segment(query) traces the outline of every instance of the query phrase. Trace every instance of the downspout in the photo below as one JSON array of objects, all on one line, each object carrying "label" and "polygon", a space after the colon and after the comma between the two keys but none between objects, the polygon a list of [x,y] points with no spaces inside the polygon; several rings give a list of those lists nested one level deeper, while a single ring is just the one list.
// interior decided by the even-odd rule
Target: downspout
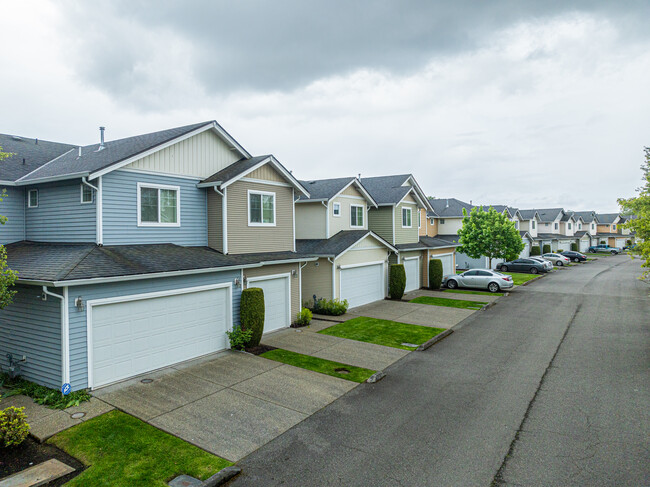
[{"label": "downspout", "polygon": [[336,299],[335,298],[336,283],[335,276],[335,266],[334,261],[333,259],[328,257],[327,260],[331,263],[332,267],[332,300]]},{"label": "downspout", "polygon": [[321,201],[321,203],[326,209],[326,238],[328,239],[330,236],[330,225],[329,218],[330,220],[329,206],[329,202]]},{"label": "downspout", "polygon": [[[296,240],[295,219],[295,189],[292,188],[292,218],[293,226],[292,224],[293,238],[293,252],[296,252]],[[302,300],[300,304],[302,308]]]},{"label": "downspout", "polygon": [[227,211],[227,188],[223,188],[222,199],[222,217],[223,223],[222,221],[223,227],[223,254],[226,255],[228,254],[228,246]]},{"label": "downspout", "polygon": [[308,263],[309,262],[305,262],[303,265],[299,265],[299,296],[301,311],[303,306],[302,301],[302,270]]},{"label": "downspout", "polygon": [[83,184],[95,190],[96,194],[96,241],[97,245],[103,245],[103,206],[102,183],[102,179],[101,175],[98,179],[97,186],[92,185],[88,182],[87,177],[81,177],[82,184]]},{"label": "downspout", "polygon": [[68,300],[68,286],[63,287],[63,295],[61,295],[48,291],[47,286],[42,286],[43,295],[48,295],[57,298],[61,300],[61,324],[62,372],[62,384],[69,383],[70,379],[69,352],[69,329]]}]

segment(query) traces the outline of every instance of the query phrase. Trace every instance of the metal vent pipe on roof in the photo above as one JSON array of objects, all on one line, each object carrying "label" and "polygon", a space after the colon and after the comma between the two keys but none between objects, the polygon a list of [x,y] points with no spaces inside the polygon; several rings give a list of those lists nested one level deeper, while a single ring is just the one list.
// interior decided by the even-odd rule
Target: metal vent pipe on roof
[{"label": "metal vent pipe on roof", "polygon": [[100,126],[99,128],[100,132],[100,145],[99,150],[103,149],[104,147],[104,136],[105,128],[104,126]]}]

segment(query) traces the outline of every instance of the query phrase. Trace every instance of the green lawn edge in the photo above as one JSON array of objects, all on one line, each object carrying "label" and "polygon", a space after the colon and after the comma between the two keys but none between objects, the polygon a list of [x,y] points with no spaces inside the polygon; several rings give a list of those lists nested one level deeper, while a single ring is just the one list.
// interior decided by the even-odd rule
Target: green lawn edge
[{"label": "green lawn edge", "polygon": [[84,463],[88,468],[67,483],[65,487],[153,486],[166,487],[169,481],[179,475],[188,474],[203,481],[233,463],[203,450],[121,411],[114,410],[73,427],[58,434],[49,439],[48,443],[52,444]]},{"label": "green lawn edge", "polygon": [[416,347],[402,345],[403,342],[419,346],[445,330],[441,328],[437,328],[366,317],[358,317],[317,332],[322,334],[386,346],[399,349],[413,351]]},{"label": "green lawn edge", "polygon": [[[373,370],[333,361],[282,349],[276,349],[264,353],[259,356],[279,362],[301,368],[324,374],[330,376],[359,383],[365,382],[371,376],[377,372]],[[336,372],[336,370],[342,368],[348,370],[348,374]]]},{"label": "green lawn edge", "polygon": [[450,307],[461,309],[478,310],[489,303],[484,302],[461,300],[446,298],[442,298],[427,296],[421,296],[408,301],[411,303],[423,304],[435,306]]},{"label": "green lawn edge", "polygon": [[460,294],[479,295],[498,296],[502,296],[505,294],[499,292],[493,293],[485,291],[476,291],[460,289],[446,289],[442,292],[449,293],[456,293]]}]

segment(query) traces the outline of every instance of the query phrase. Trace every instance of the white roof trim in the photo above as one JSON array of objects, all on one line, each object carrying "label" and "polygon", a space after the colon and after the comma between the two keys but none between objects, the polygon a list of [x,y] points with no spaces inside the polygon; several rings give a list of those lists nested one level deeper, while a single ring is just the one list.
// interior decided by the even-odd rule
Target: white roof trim
[{"label": "white roof trim", "polygon": [[411,174],[407,180],[407,181],[410,180],[413,188],[415,188],[416,192],[420,195],[420,197],[424,204],[422,205],[427,209],[433,211],[434,211],[433,207],[431,205],[428,201],[428,199],[415,179]]},{"label": "white roof trim", "polygon": [[[334,199],[349,187],[354,184],[359,192],[365,197],[367,201],[371,203],[373,207],[378,207],[377,203],[367,191],[363,186],[359,180],[355,177],[345,186],[338,192],[333,196],[329,199]],[[311,201],[316,201],[315,199]],[[327,199],[324,200],[327,201]]]},{"label": "white roof trim", "polygon": [[424,202],[424,201],[420,196],[414,186],[411,186],[411,188],[396,204],[396,206],[402,203],[406,197],[407,196],[412,193],[419,202],[422,207],[426,208],[430,206],[429,204]]},{"label": "white roof trim", "polygon": [[[225,188],[262,166],[268,163],[272,164],[275,169],[282,174],[285,179],[291,183],[295,188],[307,197],[309,197],[309,193],[307,191],[294,176],[285,169],[274,156],[270,155],[252,167],[227,181],[225,181],[219,185],[221,188]],[[209,183],[208,186],[214,186],[216,183]]]},{"label": "white roof trim", "polygon": [[[69,153],[75,150],[74,148],[67,151],[53,159],[42,165],[32,171],[17,179],[16,182],[17,184],[22,180],[30,175],[35,172],[55,161]],[[47,179],[45,178],[40,178],[43,179]]]}]

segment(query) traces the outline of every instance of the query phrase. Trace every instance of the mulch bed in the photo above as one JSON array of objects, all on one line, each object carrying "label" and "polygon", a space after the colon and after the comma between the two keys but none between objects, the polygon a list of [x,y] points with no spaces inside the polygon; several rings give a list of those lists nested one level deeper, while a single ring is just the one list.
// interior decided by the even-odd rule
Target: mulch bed
[{"label": "mulch bed", "polygon": [[76,469],[75,471],[69,474],[47,484],[48,487],[58,487],[63,485],[74,477],[81,473],[86,467],[78,460],[52,445],[39,443],[30,436],[25,441],[18,446],[4,449],[0,449],[0,479],[21,471],[32,466],[54,458]]},{"label": "mulch bed", "polygon": [[278,348],[276,347],[270,346],[262,344],[259,345],[254,347],[245,348],[245,351],[252,354],[256,355],[260,355],[268,351],[274,350]]}]

